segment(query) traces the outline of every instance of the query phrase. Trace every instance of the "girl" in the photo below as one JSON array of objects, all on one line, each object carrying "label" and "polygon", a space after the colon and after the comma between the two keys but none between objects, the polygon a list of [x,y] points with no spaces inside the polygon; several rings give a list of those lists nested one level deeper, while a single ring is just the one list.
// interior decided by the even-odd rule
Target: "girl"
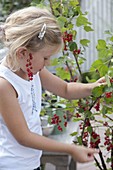
[{"label": "girl", "polygon": [[0,66],[0,170],[28,170],[39,169],[40,165],[40,158],[43,150],[51,151],[56,152],[65,152],[71,155],[76,161],[81,162],[87,162],[92,161],[95,153],[98,153],[98,150],[70,144],[66,144],[55,141],[46,137],[42,136],[42,133],[40,119],[41,101],[42,87],[47,90],[57,95],[67,99],[75,99],[85,97],[91,94],[92,89],[95,87],[105,83],[105,79],[103,77],[94,83],[89,84],[75,83],[68,83],[55,76],[44,67],[49,64],[50,56],[56,53],[61,49],[62,45],[62,37],[60,29],[54,17],[48,10],[35,7],[28,7],[15,12],[9,16],[3,26],[1,27],[2,39],[5,45],[8,49],[7,55],[2,62]]}]

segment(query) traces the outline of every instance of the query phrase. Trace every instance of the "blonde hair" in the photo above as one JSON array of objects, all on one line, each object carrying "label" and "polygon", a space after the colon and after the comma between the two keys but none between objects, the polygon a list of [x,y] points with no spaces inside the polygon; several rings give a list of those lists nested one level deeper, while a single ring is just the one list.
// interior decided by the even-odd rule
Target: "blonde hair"
[{"label": "blonde hair", "polygon": [[[23,46],[29,49],[34,52],[39,50],[43,48],[48,45],[62,45],[62,38],[60,29],[58,24],[54,16],[47,9],[43,8],[31,7],[26,7],[28,8],[21,9],[9,15],[9,16],[4,24],[4,34],[3,38],[5,46],[8,47],[8,54],[6,57],[6,62],[8,66],[9,66],[12,71],[17,70],[20,68],[18,64],[17,59],[16,52],[19,47]],[[44,35],[43,39],[41,39],[38,37],[43,26],[43,24],[46,24],[46,31]]]}]

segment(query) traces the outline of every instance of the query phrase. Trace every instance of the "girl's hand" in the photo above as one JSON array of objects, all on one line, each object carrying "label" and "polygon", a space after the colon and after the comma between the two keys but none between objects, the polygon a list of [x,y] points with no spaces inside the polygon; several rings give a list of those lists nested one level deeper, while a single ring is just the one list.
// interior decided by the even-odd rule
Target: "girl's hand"
[{"label": "girl's hand", "polygon": [[96,87],[103,85],[105,85],[103,86],[107,85],[107,83],[105,77],[102,77],[100,78],[95,82],[91,84],[92,86],[91,85],[91,90],[95,88]]},{"label": "girl's hand", "polygon": [[73,147],[72,150],[72,154],[71,154],[74,160],[81,163],[89,162],[94,160],[94,154],[100,153],[99,152],[99,150],[91,148],[83,147],[85,146],[80,146],[73,144],[72,147]]},{"label": "girl's hand", "polygon": [[102,85],[107,85],[107,83],[105,77],[102,77],[96,81],[97,85],[97,86]]}]

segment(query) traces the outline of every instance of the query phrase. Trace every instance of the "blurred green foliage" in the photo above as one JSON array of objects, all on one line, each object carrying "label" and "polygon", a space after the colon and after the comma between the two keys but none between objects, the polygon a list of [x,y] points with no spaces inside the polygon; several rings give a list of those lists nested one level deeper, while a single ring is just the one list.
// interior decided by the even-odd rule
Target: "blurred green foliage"
[{"label": "blurred green foliage", "polygon": [[0,0],[0,22],[4,21],[7,16],[8,15],[12,12],[18,9],[25,7],[30,6],[30,5],[32,1],[33,0]]}]

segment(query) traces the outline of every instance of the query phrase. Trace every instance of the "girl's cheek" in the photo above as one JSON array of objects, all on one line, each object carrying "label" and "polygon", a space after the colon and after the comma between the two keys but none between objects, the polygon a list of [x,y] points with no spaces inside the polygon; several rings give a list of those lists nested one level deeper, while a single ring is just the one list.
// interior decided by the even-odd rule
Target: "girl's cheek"
[{"label": "girl's cheek", "polygon": [[45,66],[49,66],[50,64],[50,60],[48,60],[45,62]]}]

